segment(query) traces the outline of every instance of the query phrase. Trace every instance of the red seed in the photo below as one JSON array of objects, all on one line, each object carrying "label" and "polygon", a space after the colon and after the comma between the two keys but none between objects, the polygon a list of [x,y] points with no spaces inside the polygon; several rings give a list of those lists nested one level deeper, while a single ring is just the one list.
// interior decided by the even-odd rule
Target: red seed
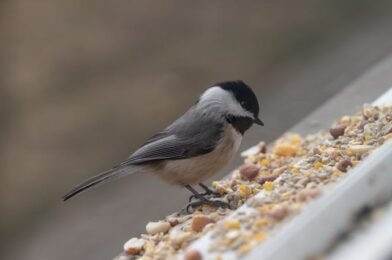
[{"label": "red seed", "polygon": [[202,260],[202,256],[199,251],[192,249],[190,250],[188,250],[185,254],[185,255],[184,259],[187,260]]},{"label": "red seed", "polygon": [[257,176],[255,179],[256,182],[262,185],[263,184],[268,181],[271,182],[275,180],[278,176],[279,175],[275,175],[271,174],[269,175],[267,175]]},{"label": "red seed", "polygon": [[245,179],[252,180],[257,176],[260,168],[256,165],[252,164],[246,164],[248,165],[243,165],[240,169],[240,173]]},{"label": "red seed", "polygon": [[344,131],[346,127],[345,125],[335,125],[331,127],[329,131],[331,135],[334,139],[336,139],[340,136],[344,134]]},{"label": "red seed", "polygon": [[352,162],[348,159],[345,159],[341,161],[337,164],[337,169],[338,169],[343,172],[346,172],[348,167],[352,167],[353,166]]}]

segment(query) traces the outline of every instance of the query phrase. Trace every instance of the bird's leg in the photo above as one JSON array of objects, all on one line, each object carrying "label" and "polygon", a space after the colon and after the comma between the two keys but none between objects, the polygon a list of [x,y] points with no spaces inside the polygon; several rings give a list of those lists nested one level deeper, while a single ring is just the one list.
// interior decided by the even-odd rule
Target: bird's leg
[{"label": "bird's leg", "polygon": [[209,188],[209,187],[202,183],[199,183],[199,186],[203,188],[205,191],[205,193],[203,194],[207,195],[211,195],[215,197],[218,197],[222,195],[218,192]]},{"label": "bird's leg", "polygon": [[[203,193],[197,193],[200,195],[204,197],[205,196],[213,195],[211,196],[215,197],[220,197],[221,195],[220,193],[213,190],[209,188],[209,187],[202,183],[199,183],[199,186],[204,189],[205,192]],[[195,195],[191,195],[189,198],[189,202],[190,202],[195,198],[197,197]]]},{"label": "bird's leg", "polygon": [[193,208],[195,208],[202,205],[209,205],[224,208],[228,208],[229,206],[229,204],[225,202],[217,200],[211,200],[204,197],[204,195],[199,193],[193,188],[189,185],[185,185],[186,188],[193,193],[194,198],[198,199],[197,201],[189,203],[186,207],[186,211],[189,213],[193,212],[188,209]]}]

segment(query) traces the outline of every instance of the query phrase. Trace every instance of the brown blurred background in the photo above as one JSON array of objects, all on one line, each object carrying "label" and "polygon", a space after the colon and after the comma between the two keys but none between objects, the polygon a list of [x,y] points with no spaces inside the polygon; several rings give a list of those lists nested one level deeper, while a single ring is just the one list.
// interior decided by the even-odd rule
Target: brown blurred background
[{"label": "brown blurred background", "polygon": [[392,50],[392,11],[391,0],[376,0],[222,1],[218,2],[204,1],[47,1],[5,0],[0,3],[0,179],[0,259],[109,259],[119,252],[124,241],[144,230],[144,225],[150,220],[156,220],[183,206],[189,196],[183,189],[169,186],[147,176],[134,176],[117,181],[86,193],[66,203],[61,202],[60,197],[74,185],[86,178],[110,167],[125,158],[147,138],[170,123],[194,102],[201,91],[215,82],[231,79],[243,79],[255,89],[261,100],[261,115],[267,127],[252,130],[245,140],[242,149],[261,140],[269,141],[275,138]]}]

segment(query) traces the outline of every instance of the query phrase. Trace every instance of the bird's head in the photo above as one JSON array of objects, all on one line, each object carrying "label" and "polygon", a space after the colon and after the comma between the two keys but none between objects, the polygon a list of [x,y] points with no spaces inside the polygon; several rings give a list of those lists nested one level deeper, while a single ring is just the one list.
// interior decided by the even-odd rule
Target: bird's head
[{"label": "bird's head", "polygon": [[197,103],[206,108],[210,114],[222,117],[238,131],[242,134],[251,127],[253,123],[263,126],[263,122],[259,118],[259,104],[256,96],[250,87],[242,81],[238,80],[234,81],[226,81],[215,84],[204,92]]}]

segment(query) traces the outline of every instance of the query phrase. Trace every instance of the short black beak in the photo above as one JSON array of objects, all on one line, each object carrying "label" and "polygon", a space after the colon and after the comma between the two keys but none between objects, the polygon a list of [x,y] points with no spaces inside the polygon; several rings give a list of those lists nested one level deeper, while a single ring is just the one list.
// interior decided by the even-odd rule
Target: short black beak
[{"label": "short black beak", "polygon": [[264,126],[264,124],[257,116],[253,121],[254,123],[260,125],[260,126]]}]

